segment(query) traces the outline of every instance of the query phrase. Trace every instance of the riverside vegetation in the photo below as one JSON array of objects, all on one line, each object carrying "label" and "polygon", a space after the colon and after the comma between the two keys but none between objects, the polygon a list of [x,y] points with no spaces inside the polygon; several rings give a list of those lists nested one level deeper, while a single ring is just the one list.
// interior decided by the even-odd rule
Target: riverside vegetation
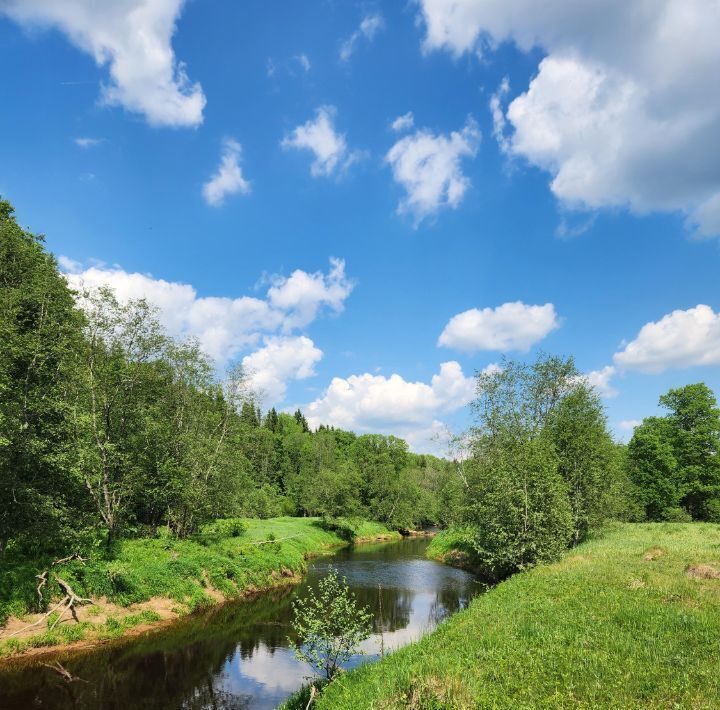
[{"label": "riverside vegetation", "polygon": [[[550,588],[532,585],[551,571],[573,570],[573,553],[615,545],[613,554],[624,555],[622,540],[655,529],[658,548],[671,550],[674,536],[696,536],[706,558],[720,517],[720,415],[712,390],[700,382],[672,390],[660,399],[666,416],[645,419],[626,446],[612,440],[601,400],[569,358],[541,354],[533,364],[503,360],[498,371],[478,374],[473,427],[455,442],[452,460],[413,454],[398,437],[356,434],[322,425],[312,431],[302,412],[261,411],[246,374],[236,368],[221,379],[196,342],[169,338],[152,307],[143,300],[119,301],[109,289],[74,294],[39,237],[20,228],[8,203],[0,201],[0,600],[0,623],[34,612],[47,615],[60,598],[72,613],[101,596],[121,606],[158,598],[169,599],[177,609],[188,610],[209,599],[236,595],[301,572],[304,557],[332,544],[430,525],[447,529],[430,548],[445,561],[470,567],[489,582],[501,582],[518,571],[537,569],[503,583],[447,628],[503,595],[503,588],[535,589],[539,605],[554,603]],[[80,635],[83,623],[59,625],[48,615],[49,634]],[[592,616],[590,599],[579,592],[567,609]],[[158,613],[147,608],[122,623],[142,623]],[[350,688],[352,677],[372,678],[372,669],[342,677],[342,688]],[[414,697],[408,685],[390,697],[397,704]],[[596,536],[617,521],[626,523],[603,542]],[[469,676],[467,695],[453,696],[461,706],[476,691]],[[341,686],[336,680],[321,697],[327,704]],[[658,527],[627,526],[641,521],[667,521]],[[686,561],[714,569],[714,559]],[[703,608],[710,597],[702,594],[693,598]],[[683,528],[688,520],[711,524]],[[451,632],[444,629],[423,644]],[[680,547],[668,560],[682,558]]]}]

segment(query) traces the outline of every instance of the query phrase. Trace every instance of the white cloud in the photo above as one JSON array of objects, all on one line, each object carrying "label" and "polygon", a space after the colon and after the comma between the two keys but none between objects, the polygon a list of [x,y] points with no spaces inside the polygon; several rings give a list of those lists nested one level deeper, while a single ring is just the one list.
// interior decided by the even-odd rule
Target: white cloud
[{"label": "white cloud", "polygon": [[311,69],[311,62],[306,54],[302,53],[303,54],[296,55],[294,58],[299,64],[304,71],[307,72]]},{"label": "white cloud", "polygon": [[205,201],[212,206],[219,206],[223,204],[226,196],[240,192],[247,195],[251,189],[250,183],[243,177],[240,165],[241,146],[235,139],[227,138],[223,142],[221,160],[216,172],[203,186],[202,190]]},{"label": "white cloud", "polygon": [[199,83],[190,83],[184,65],[175,58],[171,42],[184,0],[114,0],[110,2],[99,2],[95,0],[5,0],[0,6],[0,11],[25,26],[53,27],[63,32],[74,45],[91,55],[98,66],[108,65],[110,80],[103,88],[102,100],[105,104],[122,106],[129,111],[144,115],[150,124],[169,126],[196,126],[203,122],[203,111],[206,101]]},{"label": "white cloud", "polygon": [[617,396],[618,392],[611,384],[611,379],[616,375],[616,368],[612,366],[606,366],[599,370],[594,370],[579,376],[588,386],[594,388],[599,395],[604,398],[612,398]]},{"label": "white cloud", "polygon": [[89,148],[94,147],[102,143],[104,139],[100,138],[82,137],[78,137],[74,139],[75,144],[81,148],[85,149]]},{"label": "white cloud", "polygon": [[251,389],[257,393],[266,406],[284,401],[288,381],[304,379],[315,375],[314,366],[323,356],[322,351],[316,347],[311,339],[305,336],[289,337],[273,336],[265,338],[263,347],[244,357],[242,361],[242,368],[248,376]]},{"label": "white cloud", "polygon": [[414,116],[412,111],[410,111],[405,114],[396,118],[391,125],[392,130],[398,132],[402,132],[411,129],[414,125]]},{"label": "white cloud", "polygon": [[438,433],[443,425],[436,419],[439,415],[453,411],[468,404],[475,394],[475,380],[464,376],[460,365],[453,360],[441,364],[439,373],[434,375],[429,383],[408,381],[396,373],[388,377],[366,373],[345,378],[335,377],[321,397],[302,408],[313,429],[323,423],[361,432],[372,432],[383,431],[407,438],[415,442],[427,441],[429,433]]},{"label": "white cloud", "polygon": [[343,311],[345,299],[349,296],[354,286],[353,282],[346,277],[344,260],[330,258],[331,268],[327,275],[321,272],[309,273],[302,270],[296,270],[288,277],[277,277],[268,291],[268,301],[275,308],[282,310],[288,314],[283,325],[286,330],[303,327],[315,319],[320,308],[326,306],[336,313]]},{"label": "white cloud", "polygon": [[61,256],[60,261],[71,287],[80,290],[106,285],[113,289],[121,301],[137,298],[145,298],[159,309],[161,320],[171,334],[179,337],[196,336],[205,351],[221,365],[231,361],[243,351],[256,346],[262,337],[279,332],[286,333],[309,324],[325,306],[336,312],[341,310],[352,289],[352,285],[345,276],[343,261],[332,259],[329,275],[319,273],[310,274],[297,269],[290,277],[274,277],[265,299],[246,296],[234,298],[208,296],[200,297],[191,285],[154,278],[149,274],[129,273],[118,267],[92,266],[84,269],[76,262]]},{"label": "white cloud", "polygon": [[364,38],[370,43],[378,33],[384,28],[384,20],[381,14],[375,13],[365,16],[362,20],[358,29],[346,40],[342,44],[340,48],[340,57],[341,61],[348,61],[356,49],[359,41]]},{"label": "white cloud", "polygon": [[470,309],[452,317],[443,330],[438,340],[438,345],[471,352],[481,350],[513,351],[512,350],[526,351],[561,325],[553,304],[549,303],[542,305],[527,305],[519,301],[504,304],[495,308]]},{"label": "white cloud", "polygon": [[720,84],[717,80],[717,67],[720,62],[720,4],[712,0],[656,0],[652,2],[628,2],[624,0],[550,0],[542,4],[531,0],[419,0],[426,31],[423,47],[427,50],[446,49],[454,55],[491,49],[509,40],[523,52],[538,48],[546,54],[528,88],[510,103],[503,117],[500,102],[493,109],[496,130],[509,154],[523,157],[552,174],[551,190],[566,206],[592,209],[624,205],[638,213],[679,210],[687,215],[687,222],[705,236],[720,234]]},{"label": "white cloud", "polygon": [[627,431],[631,431],[641,424],[642,424],[642,420],[638,420],[632,419],[634,420],[622,420],[618,422],[618,427],[622,430]]},{"label": "white cloud", "polygon": [[295,128],[291,134],[282,139],[281,146],[285,149],[294,149],[309,150],[315,155],[311,168],[311,174],[316,177],[321,176],[329,176],[336,171],[341,172],[358,159],[358,153],[349,151],[345,135],[336,132],[333,122],[337,110],[332,106],[322,106],[317,109],[315,118]]},{"label": "white cloud", "polygon": [[406,195],[398,205],[398,214],[411,214],[414,218],[416,225],[426,217],[436,214],[443,207],[457,208],[471,182],[462,172],[461,158],[475,156],[480,142],[480,133],[474,120],[469,118],[464,128],[446,135],[442,134],[436,135],[425,128],[398,140],[387,153],[385,160],[391,166],[394,179],[406,190]]},{"label": "white cloud", "polygon": [[502,105],[504,98],[508,94],[510,89],[508,77],[504,77],[497,91],[491,97],[489,104],[491,112],[493,124],[493,134],[502,152],[509,153],[510,149],[510,143],[505,134],[506,128],[506,121],[504,111]]},{"label": "white cloud", "polygon": [[623,350],[614,354],[614,362],[620,368],[650,373],[657,373],[670,368],[685,368],[695,366],[705,366],[720,365],[720,313],[715,313],[710,306],[701,304],[687,310],[676,310],[657,321],[644,324],[635,339],[625,345]]}]

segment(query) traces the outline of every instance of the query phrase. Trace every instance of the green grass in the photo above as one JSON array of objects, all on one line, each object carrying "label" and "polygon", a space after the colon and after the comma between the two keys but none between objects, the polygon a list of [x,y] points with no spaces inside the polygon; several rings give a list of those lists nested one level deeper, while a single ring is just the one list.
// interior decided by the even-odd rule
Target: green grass
[{"label": "green grass", "polygon": [[368,541],[380,539],[397,540],[401,539],[401,535],[398,531],[388,529],[384,524],[376,522],[364,520],[360,520],[354,527],[355,537],[356,541]]},{"label": "green grass", "polygon": [[[84,564],[73,562],[62,566],[62,576],[80,596],[97,599],[104,596],[111,602],[124,606],[147,601],[153,598],[166,598],[177,602],[176,610],[183,614],[215,602],[209,590],[216,590],[229,599],[257,590],[264,590],[295,578],[306,570],[306,559],[347,543],[337,533],[323,529],[316,518],[276,518],[267,520],[243,519],[240,534],[198,536],[194,539],[178,540],[167,537],[122,540],[117,545],[111,558],[99,555]],[[21,616],[35,610],[36,592],[34,575],[49,563],[44,560],[33,564],[23,560],[3,571],[4,581],[0,590],[0,610],[5,618],[11,614]],[[87,623],[76,625],[65,625],[20,642],[16,639],[0,640],[0,656],[16,653],[29,646],[58,644],[83,638],[88,630],[98,631],[95,624]],[[103,635],[117,635],[134,624],[127,616],[123,620],[103,625]],[[362,526],[364,536],[391,534],[383,525],[368,523]],[[79,638],[66,639],[63,635],[71,634]],[[136,623],[150,621],[143,616]]]},{"label": "green grass", "polygon": [[454,529],[444,530],[433,537],[427,549],[426,555],[431,558],[458,567],[471,570],[478,568],[479,564],[475,561],[475,556],[471,548],[467,543],[462,530]]},{"label": "green grass", "polygon": [[[720,708],[720,579],[692,578],[685,572],[690,564],[708,564],[720,571],[720,527],[714,524],[622,524],[569,552],[563,560],[516,575],[475,599],[471,605],[417,643],[398,651],[377,664],[370,664],[342,676],[328,687],[314,706],[319,710],[342,708],[412,708],[430,710],[459,708]],[[435,544],[435,552],[449,549],[442,540]]]}]

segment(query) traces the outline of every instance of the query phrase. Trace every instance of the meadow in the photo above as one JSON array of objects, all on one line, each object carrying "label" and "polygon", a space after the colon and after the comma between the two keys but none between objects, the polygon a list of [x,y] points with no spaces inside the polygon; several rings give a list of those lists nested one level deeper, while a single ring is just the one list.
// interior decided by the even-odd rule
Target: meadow
[{"label": "meadow", "polygon": [[[416,644],[400,650],[376,664],[369,664],[342,676],[327,687],[314,705],[318,710],[346,708],[438,710],[448,708],[561,708],[565,707],[648,708],[712,708],[720,706],[720,526],[713,524],[644,523],[615,525],[604,534],[567,552],[560,561],[520,572],[474,600],[467,610],[460,612]],[[440,535],[429,554],[448,548]]]}]

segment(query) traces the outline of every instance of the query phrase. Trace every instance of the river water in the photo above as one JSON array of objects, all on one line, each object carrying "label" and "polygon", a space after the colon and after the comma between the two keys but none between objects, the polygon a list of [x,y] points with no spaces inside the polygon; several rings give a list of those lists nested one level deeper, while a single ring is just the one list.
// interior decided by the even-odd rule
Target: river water
[{"label": "river water", "polygon": [[292,600],[307,593],[333,566],[345,577],[359,601],[369,606],[374,614],[374,634],[363,646],[364,654],[350,661],[350,666],[377,659],[383,649],[387,653],[420,638],[448,616],[465,607],[473,596],[484,588],[467,573],[424,558],[428,539],[414,538],[401,541],[352,547],[312,561],[305,580],[295,587],[272,591],[252,600],[234,602],[184,619],[167,629],[72,656],[56,657],[75,678],[68,682],[57,671],[38,663],[0,672],[0,709],[7,710],[39,708],[124,710],[147,709],[207,709],[267,710],[275,707],[311,676],[311,669],[296,659],[287,639],[291,634]]}]

